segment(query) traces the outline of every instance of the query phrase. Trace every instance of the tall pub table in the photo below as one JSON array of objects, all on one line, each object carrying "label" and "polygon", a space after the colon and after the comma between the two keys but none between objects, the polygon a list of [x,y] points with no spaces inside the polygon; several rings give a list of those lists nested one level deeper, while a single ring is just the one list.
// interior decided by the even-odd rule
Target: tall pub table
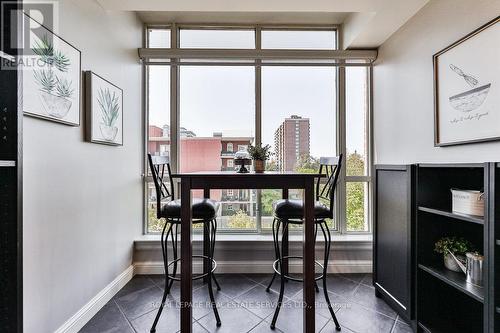
[{"label": "tall pub table", "polygon": [[[289,189],[304,189],[303,259],[303,273],[304,277],[303,296],[303,332],[315,332],[315,298],[314,227],[314,179],[325,176],[320,174],[306,174],[291,172],[238,173],[231,171],[209,171],[207,172],[178,173],[171,176],[180,179],[181,185],[180,197],[181,201],[181,287],[181,308],[180,325],[182,333],[192,333],[192,227],[191,196],[192,190],[203,189],[205,197],[209,196],[210,189],[283,189],[286,197]],[[223,326],[225,320],[221,318]]]}]

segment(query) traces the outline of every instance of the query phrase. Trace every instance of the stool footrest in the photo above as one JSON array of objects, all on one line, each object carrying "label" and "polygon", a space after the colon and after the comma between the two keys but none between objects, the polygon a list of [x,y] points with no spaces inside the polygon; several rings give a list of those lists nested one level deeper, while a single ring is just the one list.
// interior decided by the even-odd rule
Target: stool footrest
[{"label": "stool footrest", "polygon": [[[192,258],[197,258],[208,259],[212,261],[213,265],[211,272],[197,275],[193,275],[192,280],[197,280],[205,277],[214,272],[217,267],[217,263],[214,259],[204,255],[193,255]],[[172,275],[168,275],[168,278],[175,281],[180,281],[180,278],[176,277]],[[179,257],[178,259],[171,261],[168,265],[168,267],[181,260]]]},{"label": "stool footrest", "polygon": [[[278,259],[273,262],[273,268],[276,273],[281,276],[282,275],[281,270],[281,266],[279,270],[276,265],[280,262],[280,259]],[[305,280],[284,274],[283,273],[283,277],[284,277],[288,280],[299,282],[303,282]],[[283,256],[281,260],[288,259],[303,259],[303,257],[301,256]],[[324,269],[324,267],[319,261],[315,260],[315,265],[317,265]],[[321,280],[323,278],[323,274],[318,275],[320,276],[315,277],[315,281]]]}]

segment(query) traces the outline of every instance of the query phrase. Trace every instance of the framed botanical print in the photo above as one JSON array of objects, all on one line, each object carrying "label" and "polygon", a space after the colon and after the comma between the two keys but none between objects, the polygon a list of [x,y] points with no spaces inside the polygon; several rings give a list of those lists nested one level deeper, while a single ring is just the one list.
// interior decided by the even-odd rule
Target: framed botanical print
[{"label": "framed botanical print", "polygon": [[86,97],[85,101],[86,109],[86,132],[87,140],[91,142],[112,145],[123,145],[123,93],[122,89],[98,75],[88,70],[85,74],[85,93]]},{"label": "framed botanical print", "polygon": [[38,34],[31,37],[30,44],[30,49],[26,50],[23,56],[23,69],[22,73],[23,87],[22,101],[24,114],[26,115],[74,126],[80,126],[81,104],[81,52],[76,48],[28,15],[24,14],[25,26],[36,25],[40,26]]},{"label": "framed botanical print", "polygon": [[446,146],[496,140],[500,140],[500,16],[439,52],[433,56],[434,74],[435,137],[435,146]]}]

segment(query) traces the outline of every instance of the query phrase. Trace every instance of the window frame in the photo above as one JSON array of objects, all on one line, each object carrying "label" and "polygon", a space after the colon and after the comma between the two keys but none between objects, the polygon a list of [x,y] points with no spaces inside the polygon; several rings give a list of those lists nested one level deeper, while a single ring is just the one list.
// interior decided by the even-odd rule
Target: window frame
[{"label": "window frame", "polygon": [[[335,30],[335,42],[336,48],[333,52],[337,52],[342,55],[333,62],[309,62],[275,61],[266,64],[261,58],[256,58],[250,62],[246,61],[242,65],[255,67],[255,144],[261,143],[262,137],[262,110],[261,99],[262,79],[261,70],[262,66],[332,66],[336,69],[337,103],[334,111],[336,115],[336,150],[346,158],[346,131],[345,114],[346,110],[345,95],[346,90],[345,79],[345,66],[362,66],[368,68],[367,79],[367,96],[368,106],[366,118],[367,139],[367,176],[346,176],[346,168],[342,168],[336,195],[335,212],[336,228],[331,232],[337,234],[371,234],[373,222],[373,154],[372,93],[372,60],[364,63],[350,63],[343,58],[343,53],[351,51],[342,51],[341,25],[285,25],[281,24],[259,25],[252,25],[246,24],[240,25],[208,24],[203,25],[170,23],[166,24],[144,24],[143,50],[148,48],[148,30],[156,28],[165,29],[170,29],[170,48],[164,49],[169,51],[180,49],[180,29],[207,29],[211,30],[226,29],[255,29],[255,49],[238,50],[253,54],[261,50],[261,30]],[[178,58],[163,59],[156,61],[142,58],[142,62],[144,83],[143,88],[143,110],[144,132],[143,187],[144,211],[143,234],[155,234],[148,231],[147,197],[148,183],[152,180],[148,176],[147,155],[149,115],[148,93],[149,89],[148,66],[163,65],[170,65],[170,154],[172,171],[177,172],[179,163],[178,154],[180,149],[179,126],[179,70],[182,65],[192,65],[191,61],[183,62]],[[346,182],[367,182],[367,213],[368,231],[347,231],[346,208]],[[268,234],[270,230],[262,229],[261,209],[257,209],[256,220],[257,230],[220,230],[224,232],[238,234],[247,233]],[[233,65],[237,63],[221,59],[221,61],[199,62],[198,65]],[[307,54],[320,54],[325,49],[313,50],[300,50],[296,53]],[[256,202],[260,207],[261,197],[261,190],[257,190]],[[364,50],[352,51],[362,58]],[[223,50],[234,51],[234,49],[213,49],[213,51],[219,51]],[[325,52],[317,59],[324,59]],[[295,51],[288,49],[284,53]],[[212,49],[201,49],[210,52]],[[273,51],[271,48],[265,51]]]}]

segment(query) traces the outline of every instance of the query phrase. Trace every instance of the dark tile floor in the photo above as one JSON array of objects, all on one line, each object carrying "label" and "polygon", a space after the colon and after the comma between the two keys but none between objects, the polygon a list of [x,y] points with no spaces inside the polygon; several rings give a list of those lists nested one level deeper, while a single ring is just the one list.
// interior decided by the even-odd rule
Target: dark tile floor
[{"label": "dark tile floor", "polygon": [[[210,306],[207,288],[198,280],[193,282],[193,332],[213,332],[250,333],[273,332],[269,327],[274,311],[274,305],[278,298],[279,282],[275,281],[269,294],[265,290],[266,284],[270,279],[270,275],[217,275],[222,290],[217,292],[214,288],[216,300],[223,326],[217,328],[212,310]],[[411,328],[382,300],[375,297],[370,274],[338,274],[329,276],[327,285],[330,299],[342,328],[342,332],[405,333],[412,332]],[[119,332],[149,332],[161,300],[163,289],[163,276],[136,276],[100,310],[80,332],[84,333]],[[290,281],[286,286],[284,304],[278,319],[275,332],[284,333],[302,332],[302,284]],[[157,333],[179,332],[179,284],[175,283],[157,327]],[[324,299],[323,290],[317,296],[317,306],[316,322],[317,332],[335,332],[335,328]]]}]

